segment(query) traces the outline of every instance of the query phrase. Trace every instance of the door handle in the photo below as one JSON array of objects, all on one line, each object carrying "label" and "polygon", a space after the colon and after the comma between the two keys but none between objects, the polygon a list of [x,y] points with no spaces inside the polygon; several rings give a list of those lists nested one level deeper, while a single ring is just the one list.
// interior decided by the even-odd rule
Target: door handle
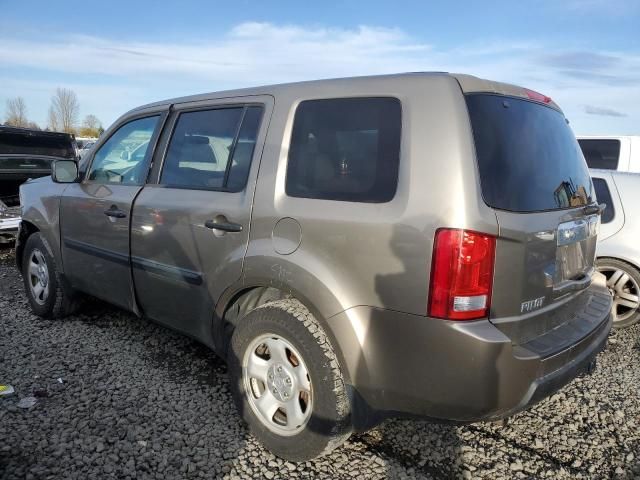
[{"label": "door handle", "polygon": [[218,230],[228,232],[237,233],[243,231],[243,226],[237,223],[229,222],[223,217],[218,217],[213,220],[207,220],[205,223],[205,227],[214,230]]},{"label": "door handle", "polygon": [[110,217],[119,218],[125,218],[127,215],[124,211],[120,210],[116,205],[112,205],[110,208],[104,211],[104,214]]}]

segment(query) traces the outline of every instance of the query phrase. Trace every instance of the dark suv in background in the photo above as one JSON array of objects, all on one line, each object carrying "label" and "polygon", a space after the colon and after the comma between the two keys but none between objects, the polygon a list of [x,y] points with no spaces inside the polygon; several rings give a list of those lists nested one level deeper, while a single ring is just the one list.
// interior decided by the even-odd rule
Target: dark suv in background
[{"label": "dark suv in background", "polygon": [[59,159],[76,159],[76,147],[73,135],[65,133],[44,131],[6,126],[0,126],[0,199],[9,206],[18,205],[18,187],[28,179],[50,175],[52,161]]},{"label": "dark suv in background", "polygon": [[13,241],[17,232],[20,216],[18,192],[19,186],[30,178],[36,178],[49,175],[51,171],[51,163],[58,159],[76,159],[76,151],[74,137],[70,134],[4,126],[0,126],[0,244]]},{"label": "dark suv in background", "polygon": [[611,295],[593,265],[600,213],[584,158],[560,108],[548,97],[521,87],[466,76],[437,73],[396,75],[306,82],[208,94],[164,101],[138,108],[118,119],[91,150],[81,173],[74,161],[56,161],[52,178],[33,181],[21,186],[24,213],[16,255],[32,310],[43,317],[59,317],[73,311],[78,291],[93,295],[195,337],[227,359],[238,410],[256,435],[273,453],[298,461],[321,455],[342,443],[353,430],[365,430],[388,416],[417,415],[442,421],[467,422],[504,418],[547,396],[593,365],[596,354],[604,347],[610,326]]}]

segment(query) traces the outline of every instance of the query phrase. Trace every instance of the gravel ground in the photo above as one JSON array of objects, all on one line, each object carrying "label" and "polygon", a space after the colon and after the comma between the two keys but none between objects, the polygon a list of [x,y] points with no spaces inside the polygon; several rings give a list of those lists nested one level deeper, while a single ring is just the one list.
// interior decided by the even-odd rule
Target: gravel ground
[{"label": "gravel ground", "polygon": [[[0,479],[73,478],[352,478],[640,478],[640,330],[639,326],[614,334],[607,350],[599,356],[599,367],[593,376],[581,378],[531,410],[513,417],[508,424],[482,424],[460,427],[437,425],[421,421],[390,421],[368,433],[356,436],[327,457],[296,465],[274,457],[257,444],[238,419],[230,396],[225,364],[205,347],[173,332],[96,301],[87,305],[80,314],[61,321],[42,320],[29,313],[20,278],[13,266],[13,251],[0,251],[0,383],[11,383],[17,392],[0,398]],[[35,396],[38,402],[28,410],[16,407],[20,398]]]}]

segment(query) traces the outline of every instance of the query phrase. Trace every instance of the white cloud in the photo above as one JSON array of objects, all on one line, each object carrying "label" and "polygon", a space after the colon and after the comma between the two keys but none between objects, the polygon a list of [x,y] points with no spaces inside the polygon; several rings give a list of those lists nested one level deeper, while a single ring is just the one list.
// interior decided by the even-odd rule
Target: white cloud
[{"label": "white cloud", "polygon": [[[366,26],[349,29],[248,22],[237,25],[219,38],[193,43],[134,42],[78,35],[58,37],[45,42],[0,36],[0,70],[4,71],[4,78],[0,77],[3,96],[25,95],[24,89],[39,87],[50,91],[70,78],[79,95],[83,111],[95,113],[108,123],[116,118],[115,108],[127,109],[145,102],[186,94],[264,84],[332,77],[429,70],[465,72],[488,78],[520,84],[539,90],[557,100],[572,119],[573,124],[582,134],[595,130],[631,128],[640,123],[640,94],[636,86],[640,80],[640,57],[611,51],[591,52],[553,50],[553,57],[546,53],[551,50],[543,43],[481,42],[444,49],[417,40],[401,30]],[[625,112],[628,116],[624,118],[594,116],[585,113],[584,104]],[[12,69],[30,72],[28,85],[9,76]],[[44,119],[48,102],[36,107]]]},{"label": "white cloud", "polygon": [[592,115],[608,116],[613,117],[624,117],[628,116],[624,113],[612,109],[606,108],[590,105],[585,105],[585,113]]}]

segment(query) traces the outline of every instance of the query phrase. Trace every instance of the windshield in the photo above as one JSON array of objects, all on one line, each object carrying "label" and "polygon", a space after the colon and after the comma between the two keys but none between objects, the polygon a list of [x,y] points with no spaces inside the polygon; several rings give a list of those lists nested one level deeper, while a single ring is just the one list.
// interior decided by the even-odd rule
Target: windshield
[{"label": "windshield", "polygon": [[491,94],[473,94],[465,96],[472,125],[484,202],[493,208],[517,212],[527,212],[563,209],[587,205],[593,201],[592,184],[587,167],[579,146],[562,113],[550,107],[527,100]]}]

